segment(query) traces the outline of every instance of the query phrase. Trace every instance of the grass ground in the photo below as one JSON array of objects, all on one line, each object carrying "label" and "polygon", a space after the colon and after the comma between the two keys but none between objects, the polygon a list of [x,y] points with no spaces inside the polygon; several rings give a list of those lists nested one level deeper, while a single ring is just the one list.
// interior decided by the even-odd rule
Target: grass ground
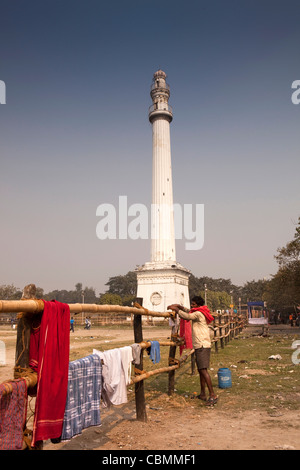
[{"label": "grass ground", "polygon": [[[269,337],[253,336],[249,332],[244,332],[236,339],[232,340],[222,349],[217,353],[212,350],[210,372],[216,393],[222,401],[223,409],[246,410],[263,409],[271,414],[283,408],[293,410],[300,410],[300,365],[292,363],[292,355],[294,351],[291,347],[294,340],[300,339],[299,335],[285,334],[281,336],[273,335]],[[189,361],[176,372],[175,388],[177,397],[182,397],[189,401],[191,396],[198,394],[200,390],[198,373],[191,375],[191,366]],[[168,378],[165,374],[151,378],[147,384],[147,390],[152,391],[153,394],[166,392]],[[226,367],[230,369],[232,378],[232,387],[225,389],[218,388],[218,381],[217,372],[220,367]],[[273,355],[280,355],[281,359],[268,359]],[[167,358],[161,358],[165,363]]]}]

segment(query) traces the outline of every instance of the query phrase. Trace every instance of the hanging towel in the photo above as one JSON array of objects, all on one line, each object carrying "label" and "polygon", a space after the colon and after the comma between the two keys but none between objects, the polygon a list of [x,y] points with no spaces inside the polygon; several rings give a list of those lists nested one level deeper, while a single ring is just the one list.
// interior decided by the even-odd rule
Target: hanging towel
[{"label": "hanging towel", "polygon": [[23,430],[25,425],[27,412],[27,385],[25,379],[18,379],[13,381],[9,381],[9,385],[13,388],[11,393],[7,393],[5,383],[0,384],[0,450],[21,450],[23,441]]},{"label": "hanging towel", "polygon": [[190,321],[182,318],[180,320],[180,336],[182,339],[183,337],[185,342],[184,345],[180,345],[180,355],[182,355],[183,348],[184,349],[193,349],[192,336],[192,331]]},{"label": "hanging towel", "polygon": [[124,347],[120,348],[121,356],[122,372],[124,375],[125,382],[126,386],[130,383],[131,377],[131,370],[132,362],[133,358],[132,349],[129,345]]},{"label": "hanging towel", "polygon": [[102,369],[100,355],[93,354],[69,363],[68,386],[68,390],[61,440],[69,440],[74,436],[82,433],[82,430],[91,426],[97,426],[101,424],[100,409],[100,401],[102,381]]},{"label": "hanging towel", "polygon": [[44,301],[44,310],[41,321],[40,327],[31,332],[29,355],[29,366],[36,370],[38,378],[37,385],[37,392],[33,428],[32,447],[38,441],[61,437],[67,395],[69,358],[70,322],[70,310],[68,305],[54,300],[52,301]]},{"label": "hanging towel", "polygon": [[160,345],[158,341],[150,341],[151,344],[150,349],[150,359],[152,360],[153,364],[160,362]]},{"label": "hanging towel", "polygon": [[176,314],[174,319],[170,317],[169,320],[169,326],[173,328],[176,328],[177,329],[179,325],[180,319],[178,314]]},{"label": "hanging towel", "polygon": [[141,347],[139,343],[135,343],[131,345],[133,357],[133,364],[138,365],[140,364],[141,354]]},{"label": "hanging towel", "polygon": [[115,348],[104,352],[94,349],[92,354],[98,354],[103,361],[102,370],[103,383],[102,386],[102,400],[103,406],[108,407],[112,405],[119,405],[127,402],[127,387],[125,375],[122,363],[121,348]]}]

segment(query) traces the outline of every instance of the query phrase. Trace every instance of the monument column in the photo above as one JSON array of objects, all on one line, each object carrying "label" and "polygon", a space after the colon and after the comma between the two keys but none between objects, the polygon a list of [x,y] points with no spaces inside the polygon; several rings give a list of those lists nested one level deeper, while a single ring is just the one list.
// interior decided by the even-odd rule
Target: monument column
[{"label": "monument column", "polygon": [[166,74],[159,69],[154,75],[150,93],[153,103],[149,110],[149,120],[152,125],[152,152],[153,156],[152,185],[152,218],[151,235],[152,239],[151,248],[151,262],[171,260],[175,261],[176,257],[175,246],[173,199],[172,178],[171,155],[170,132],[170,123],[173,118],[172,110],[168,103],[170,94],[170,89],[166,82]]},{"label": "monument column", "polygon": [[143,299],[143,307],[155,311],[166,311],[169,304],[180,303],[186,307],[190,307],[189,300],[188,281],[190,272],[176,261],[174,217],[170,136],[170,124],[173,118],[172,110],[169,104],[170,90],[169,86],[166,82],[166,73],[159,69],[153,76],[150,94],[152,99],[152,104],[149,109],[149,120],[152,125],[152,199],[151,222],[151,261],[137,268],[137,297]]}]

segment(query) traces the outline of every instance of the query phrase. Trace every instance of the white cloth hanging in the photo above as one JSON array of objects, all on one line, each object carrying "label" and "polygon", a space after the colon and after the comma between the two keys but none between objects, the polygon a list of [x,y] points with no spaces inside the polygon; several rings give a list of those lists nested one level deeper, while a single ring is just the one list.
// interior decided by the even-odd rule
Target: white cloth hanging
[{"label": "white cloth hanging", "polygon": [[105,351],[99,351],[95,349],[93,350],[93,354],[98,354],[103,361],[102,374],[103,379],[102,390],[103,406],[119,405],[127,402],[127,386],[130,381],[131,371],[131,363],[133,359],[132,354],[132,350],[130,346],[127,346],[123,348],[117,348]]}]

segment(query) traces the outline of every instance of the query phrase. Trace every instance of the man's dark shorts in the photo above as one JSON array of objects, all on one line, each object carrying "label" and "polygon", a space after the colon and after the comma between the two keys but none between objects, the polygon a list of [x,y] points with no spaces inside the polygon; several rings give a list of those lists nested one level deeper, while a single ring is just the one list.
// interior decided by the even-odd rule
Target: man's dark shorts
[{"label": "man's dark shorts", "polygon": [[201,369],[208,369],[210,364],[210,356],[211,348],[202,348],[195,349],[195,351],[196,362],[197,366],[199,372]]}]

